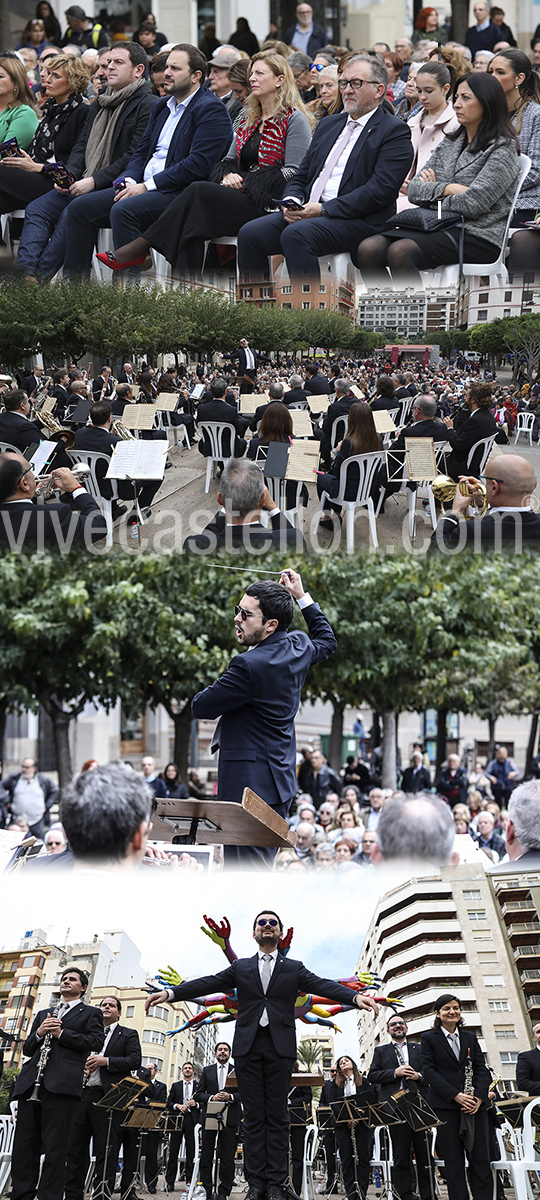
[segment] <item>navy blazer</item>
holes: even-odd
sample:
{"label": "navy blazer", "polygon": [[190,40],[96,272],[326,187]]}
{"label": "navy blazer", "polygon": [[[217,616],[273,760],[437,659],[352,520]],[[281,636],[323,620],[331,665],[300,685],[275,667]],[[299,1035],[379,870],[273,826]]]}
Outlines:
{"label": "navy blazer", "polygon": [[97,503],[88,492],[82,491],[72,499],[72,505],[61,502],[49,502],[45,504],[37,504],[30,500],[23,502],[4,502],[0,504],[0,547],[19,552],[41,551],[47,547],[65,552],[70,550],[74,544],[98,541],[105,537],[107,528],[105,519]]}
{"label": "navy blazer", "polygon": [[44,440],[46,431],[38,423],[25,418],[21,413],[6,411],[0,412],[0,441],[16,446],[23,455],[29,447]]}
{"label": "navy blazer", "polygon": [[266,994],[262,990],[257,953],[249,958],[237,959],[226,969],[216,974],[185,982],[173,989],[174,1001],[194,999],[219,991],[229,994],[237,988],[238,1010],[232,1050],[234,1058],[248,1055],[258,1030],[260,1018],[265,1007],[269,1018],[269,1028],[277,1055],[294,1060],[296,1056],[295,1003],[298,994],[311,993],[350,1007],[354,1002],[355,993],[335,980],[320,978],[308,970],[302,962],[278,954]]}
{"label": "navy blazer", "polygon": [[441,520],[432,535],[430,545],[432,549],[445,547],[465,549],[472,546],[477,551],[498,551],[502,548],[506,551],[520,553],[522,545],[530,545],[537,548],[540,543],[540,515],[532,511],[500,512],[488,512],[483,518],[466,521],[458,520],[448,515]]}
{"label": "navy blazer", "polygon": [[[49,1092],[82,1096],[84,1064],[89,1053],[99,1053],[104,1041],[103,1015],[100,1009],[81,1003],[74,1005],[61,1019],[62,1033],[60,1038],[52,1038],[49,1057],[43,1078],[44,1085]],[[23,1054],[27,1058],[15,1083],[14,1097],[19,1097],[32,1087],[36,1079],[39,1061],[44,1039],[38,1040],[36,1034],[46,1016],[53,1012],[51,1008],[39,1011],[33,1022],[31,1031],[23,1046]]]}
{"label": "navy blazer", "polygon": [[[403,1089],[413,1092],[418,1091],[424,1091],[419,1081],[409,1080],[403,1076],[395,1076],[395,1070],[400,1064],[396,1050],[396,1044],[392,1041],[390,1044],[377,1046],[374,1051],[373,1059],[368,1074],[369,1084],[374,1084],[380,1101],[386,1101],[396,1091]],[[420,1043],[407,1042],[408,1058],[409,1065],[416,1071],[421,1074]]]}
{"label": "navy blazer", "polygon": [[301,698],[302,688],[311,665],[329,658],[338,645],[330,625],[317,604],[313,603],[302,610],[309,631],[276,631],[247,652],[234,656],[226,672],[211,686],[198,693],[192,701],[193,717],[211,719],[222,717],[214,739],[220,746],[218,777],[218,797],[223,800],[241,802],[243,787],[249,787],[267,803],[276,806],[291,799],[297,791],[295,721]]}
{"label": "navy blazer", "polygon": [[[205,1124],[207,1105],[210,1098],[219,1092],[218,1080],[218,1064],[214,1063],[204,1067],[199,1081],[194,1091],[193,1096],[200,1108],[200,1123]],[[227,1125],[231,1127],[239,1125],[242,1115],[239,1092],[237,1087],[229,1087],[226,1082],[224,1090],[236,1099],[228,1105],[227,1116]],[[230,1059],[226,1065],[229,1074],[234,1071],[234,1064]],[[199,1110],[191,1110],[196,1112]]]}
{"label": "navy blazer", "polygon": [[[164,170],[154,175],[154,183],[158,190],[175,194],[193,182],[207,179],[216,163],[224,156],[231,141],[233,132],[230,116],[223,102],[211,92],[200,88],[179,120],[170,143]],[[155,104],[143,137],[136,151],[122,173],[138,182],[142,182],[145,167],[155,152],[161,131],[170,114],[167,97],[163,97]]]}
{"label": "navy blazer", "polygon": [[106,1091],[125,1077],[141,1067],[142,1054],[139,1036],[137,1030],[118,1025],[108,1042],[105,1054],[108,1060],[108,1066],[100,1068],[101,1082]]}
{"label": "navy blazer", "polygon": [[[345,166],[337,197],[323,203],[327,217],[351,219],[367,218],[376,229],[382,228],[396,211],[396,197],[413,161],[413,151],[409,126],[380,106],[369,118],[357,139]],[[311,143],[295,175],[286,189],[287,196],[294,196],[304,203],[307,199],[313,182],[323,169],[335,143],[341,134],[348,119],[348,113],[341,113],[324,119],[316,129]]]}
{"label": "navy blazer", "polygon": [[527,1093],[532,1096],[540,1096],[540,1051],[536,1049],[518,1053],[516,1072],[516,1081],[518,1090]]}
{"label": "navy blazer", "polygon": [[459,1029],[460,1045],[460,1056],[458,1061],[441,1028],[425,1031],[421,1037],[421,1055],[422,1073],[429,1088],[427,1100],[437,1113],[439,1109],[455,1111],[458,1107],[453,1097],[464,1090],[465,1078],[465,1067],[469,1049],[473,1068],[474,1095],[486,1102],[491,1084],[491,1077],[476,1035],[465,1029]]}

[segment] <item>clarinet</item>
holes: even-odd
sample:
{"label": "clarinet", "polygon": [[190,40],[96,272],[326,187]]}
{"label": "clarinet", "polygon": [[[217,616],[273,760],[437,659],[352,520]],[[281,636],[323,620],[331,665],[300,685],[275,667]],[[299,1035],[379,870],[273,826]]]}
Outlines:
{"label": "clarinet", "polygon": [[[44,1074],[50,1055],[53,1036],[49,1031],[44,1037],[39,1059],[36,1078],[32,1094],[30,1095],[29,1100],[37,1103],[41,1103],[40,1096],[40,1091]],[[60,1002],[53,1010],[51,1015],[56,1018],[64,1002]]]}
{"label": "clarinet", "polygon": [[465,1079],[463,1091],[466,1096],[475,1096],[473,1078],[474,1070],[469,1047],[467,1054],[467,1059],[465,1065]]}

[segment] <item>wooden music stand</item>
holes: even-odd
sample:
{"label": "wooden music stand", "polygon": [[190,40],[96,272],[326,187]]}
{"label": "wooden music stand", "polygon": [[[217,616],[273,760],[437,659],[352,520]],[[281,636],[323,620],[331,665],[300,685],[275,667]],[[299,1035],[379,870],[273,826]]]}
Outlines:
{"label": "wooden music stand", "polygon": [[122,1123],[122,1128],[126,1128],[135,1129],[141,1131],[150,1131],[155,1130],[166,1106],[165,1104],[151,1103],[148,1105],[136,1105],[128,1115],[126,1121]]}
{"label": "wooden music stand", "polygon": [[182,800],[157,798],[156,811],[152,819],[152,835],[156,840],[185,845],[214,844],[244,846],[295,847],[296,836],[289,828],[287,822],[249,788],[244,788],[241,805],[209,797],[203,800],[189,799]]}
{"label": "wooden music stand", "polygon": [[[291,1076],[291,1087],[304,1086],[315,1087],[324,1085],[324,1077],[322,1074],[310,1072],[293,1072]],[[227,1076],[226,1087],[237,1087],[237,1081],[234,1070]]]}

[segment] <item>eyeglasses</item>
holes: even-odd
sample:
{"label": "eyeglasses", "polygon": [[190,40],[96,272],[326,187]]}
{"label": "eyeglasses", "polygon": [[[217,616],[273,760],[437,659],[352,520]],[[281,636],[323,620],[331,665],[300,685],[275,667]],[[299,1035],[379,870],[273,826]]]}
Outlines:
{"label": "eyeglasses", "polygon": [[374,80],[346,79],[338,80],[338,86],[341,91],[344,91],[347,87],[351,87],[354,90],[360,90],[362,86],[369,84],[373,86],[378,86],[377,82]]}
{"label": "eyeglasses", "polygon": [[248,610],[246,610],[236,604],[234,611],[236,616],[241,616],[242,621],[246,621],[257,614]]}
{"label": "eyeglasses", "polygon": [[504,485],[504,481],[502,479],[485,475],[480,475],[479,477],[480,481],[486,481],[497,482]]}
{"label": "eyeglasses", "polygon": [[33,469],[31,466],[30,466],[22,472],[18,482],[20,484],[27,474],[32,473]]}
{"label": "eyeglasses", "polygon": [[271,926],[273,928],[279,925],[278,919],[259,919],[256,924],[261,927]]}

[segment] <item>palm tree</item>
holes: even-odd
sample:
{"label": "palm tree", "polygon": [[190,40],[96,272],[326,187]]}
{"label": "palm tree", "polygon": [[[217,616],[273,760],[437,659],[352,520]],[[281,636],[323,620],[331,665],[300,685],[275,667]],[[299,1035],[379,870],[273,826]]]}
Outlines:
{"label": "palm tree", "polygon": [[317,1064],[319,1066],[323,1053],[323,1047],[318,1040],[306,1038],[299,1041],[297,1052],[297,1058],[299,1062],[307,1071],[311,1072]]}

